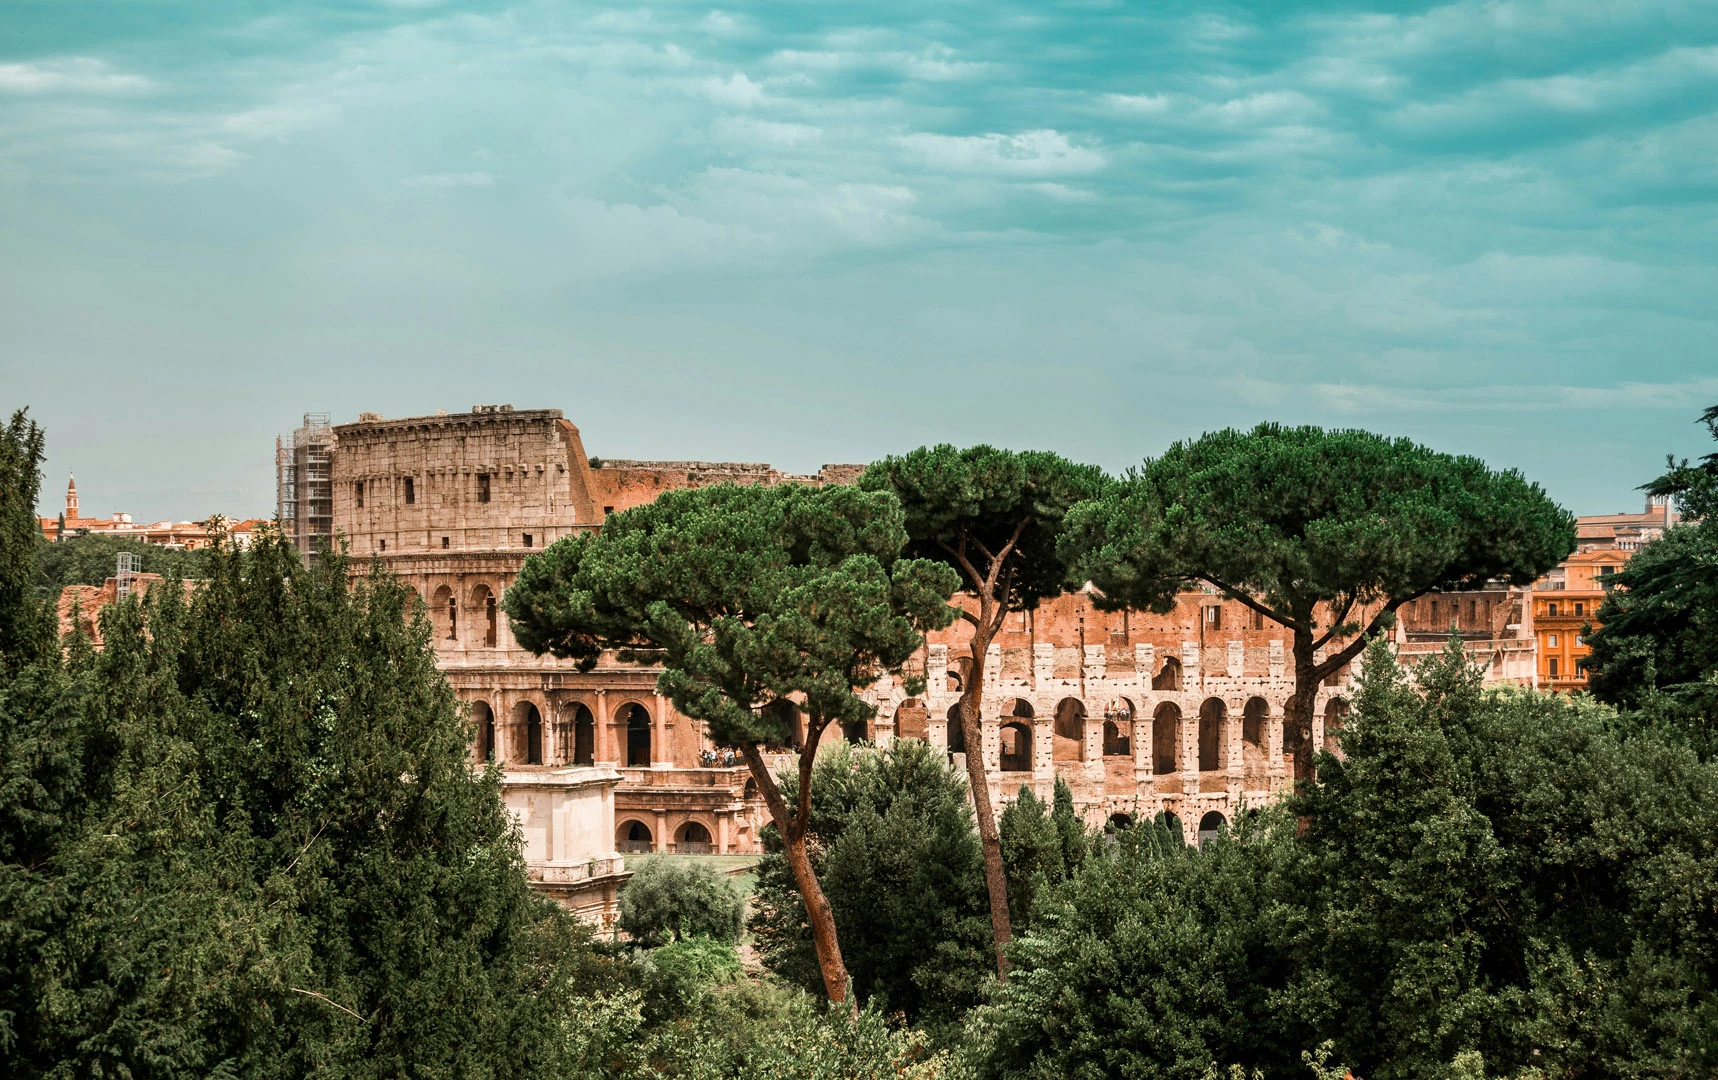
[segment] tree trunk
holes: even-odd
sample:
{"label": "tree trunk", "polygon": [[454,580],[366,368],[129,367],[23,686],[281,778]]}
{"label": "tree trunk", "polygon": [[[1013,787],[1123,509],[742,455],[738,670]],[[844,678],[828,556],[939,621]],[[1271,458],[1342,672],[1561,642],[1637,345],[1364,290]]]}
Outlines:
{"label": "tree trunk", "polygon": [[[1005,873],[996,818],[991,803],[985,765],[981,723],[982,693],[984,655],[991,639],[991,632],[981,627],[976,629],[971,646],[972,663],[959,705],[960,724],[966,746],[967,769],[983,856],[998,977],[1005,978],[1008,967],[1003,948],[1012,939]],[[988,625],[987,612],[980,618]]]}
{"label": "tree trunk", "polygon": [[832,1003],[839,1004],[847,1001],[848,975],[840,949],[832,910],[813,871],[803,834],[784,840],[785,855],[806,907],[816,953],[827,996]]}
{"label": "tree trunk", "polygon": [[832,910],[811,866],[805,839],[806,820],[809,803],[809,764],[815,753],[815,737],[809,737],[802,750],[800,765],[801,783],[800,800],[802,812],[796,815],[789,810],[774,777],[768,770],[756,745],[741,746],[742,754],[771,814],[771,818],[783,839],[785,856],[806,909],[819,966],[828,999],[837,1004],[846,1002],[856,1013],[856,1005],[848,1001],[848,975],[841,953]]}
{"label": "tree trunk", "polygon": [[1321,677],[1313,656],[1312,638],[1311,634],[1296,632],[1293,647],[1295,674],[1295,690],[1284,706],[1284,733],[1293,757],[1293,778],[1297,786],[1313,779],[1312,761],[1314,749],[1312,745],[1312,724],[1315,702]]}

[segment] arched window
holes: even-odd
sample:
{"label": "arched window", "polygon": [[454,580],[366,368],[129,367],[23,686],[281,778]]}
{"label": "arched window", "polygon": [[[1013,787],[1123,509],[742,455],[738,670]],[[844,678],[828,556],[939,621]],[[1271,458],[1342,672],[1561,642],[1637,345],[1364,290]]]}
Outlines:
{"label": "arched window", "polygon": [[1181,715],[1179,707],[1171,702],[1164,702],[1158,706],[1154,714],[1153,731],[1153,771],[1160,776],[1179,772],[1179,752]]}
{"label": "arched window", "polygon": [[1083,760],[1085,756],[1084,731],[1086,712],[1084,705],[1078,698],[1063,698],[1057,705],[1054,716],[1055,756],[1058,760]]}
{"label": "arched window", "polygon": [[496,755],[496,733],[493,712],[487,703],[482,701],[473,701],[470,707],[475,729],[478,760],[483,761],[493,761]]}
{"label": "arched window", "polygon": [[1000,751],[999,769],[1006,772],[1032,772],[1032,734],[1029,726],[1024,723],[1014,722],[1005,724],[999,729]]}
{"label": "arched window", "polygon": [[901,703],[895,714],[895,733],[898,738],[928,741],[928,716],[923,704],[918,699],[908,698]]}
{"label": "arched window", "polygon": [[1269,705],[1263,698],[1253,697],[1246,702],[1243,713],[1242,740],[1251,747],[1263,748],[1265,729],[1269,713]]}
{"label": "arched window", "polygon": [[621,823],[617,828],[616,845],[617,850],[623,853],[647,853],[654,850],[653,838],[650,829],[642,822],[635,820]]}
{"label": "arched window", "polygon": [[1218,771],[1222,766],[1223,731],[1226,717],[1226,707],[1220,698],[1209,698],[1201,705],[1199,717],[1198,746],[1198,767],[1201,772]]}
{"label": "arched window", "polygon": [[594,740],[595,730],[594,717],[589,708],[582,704],[577,704],[574,710],[572,748],[571,760],[573,764],[587,766],[594,764]]}
{"label": "arched window", "polygon": [[1104,736],[1103,755],[1108,756],[1131,756],[1131,725],[1126,726],[1113,720],[1106,720],[1104,728]]}
{"label": "arched window", "polygon": [[652,742],[651,719],[646,709],[637,703],[630,703],[623,707],[621,718],[626,730],[626,764],[631,767],[648,767],[652,761]]}
{"label": "arched window", "polygon": [[946,715],[947,721],[947,736],[948,752],[953,753],[965,753],[966,749],[964,728],[961,721],[960,706],[958,702],[950,707]]}
{"label": "arched window", "polygon": [[1324,715],[1323,749],[1334,754],[1340,752],[1340,737],[1346,726],[1350,708],[1346,700],[1339,698],[1332,698],[1327,704]]}
{"label": "arched window", "polygon": [[1166,658],[1158,673],[1153,677],[1152,686],[1154,690],[1179,692],[1182,688],[1181,663],[1177,658],[1171,656]]}
{"label": "arched window", "polygon": [[495,595],[486,584],[478,584],[472,591],[471,608],[482,621],[482,644],[486,647],[496,647],[498,639],[498,609]]}
{"label": "arched window", "polygon": [[1202,847],[1217,837],[1227,825],[1227,821],[1222,814],[1216,811],[1207,812],[1201,819],[1198,834],[1198,843]]}
{"label": "arched window", "polygon": [[544,763],[543,748],[543,724],[540,712],[535,704],[527,701],[518,703],[514,712],[515,736],[515,752],[523,751],[523,764],[540,765]]}
{"label": "arched window", "polygon": [[429,607],[434,635],[437,640],[457,640],[458,621],[457,616],[457,600],[449,586],[444,585],[434,590]]}
{"label": "arched window", "polygon": [[1131,815],[1124,812],[1118,812],[1110,815],[1105,824],[1105,833],[1116,833],[1132,827],[1133,819]]}
{"label": "arched window", "polygon": [[711,834],[704,825],[696,821],[689,821],[680,828],[675,847],[676,852],[688,854],[711,854],[713,849]]}

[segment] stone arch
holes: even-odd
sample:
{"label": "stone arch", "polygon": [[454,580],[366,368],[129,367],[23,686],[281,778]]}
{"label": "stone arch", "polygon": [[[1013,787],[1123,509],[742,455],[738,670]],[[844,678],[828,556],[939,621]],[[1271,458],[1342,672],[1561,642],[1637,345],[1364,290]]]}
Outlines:
{"label": "stone arch", "polygon": [[1223,756],[1224,735],[1227,721],[1227,707],[1220,698],[1208,698],[1200,707],[1198,735],[1198,769],[1202,772],[1218,771],[1224,767]]}
{"label": "stone arch", "polygon": [[458,640],[458,601],[452,589],[444,584],[433,591],[429,604],[429,611],[435,640]]}
{"label": "stone arch", "polygon": [[1178,692],[1182,690],[1182,668],[1181,661],[1176,657],[1167,655],[1159,671],[1152,679],[1152,690]]}
{"label": "stone arch", "polygon": [[511,749],[516,764],[539,765],[544,763],[544,733],[541,713],[534,701],[519,701],[513,708]]}
{"label": "stone arch", "polygon": [[1349,703],[1342,697],[1333,697],[1327,702],[1324,713],[1323,738],[1322,745],[1324,750],[1333,754],[1340,753],[1340,738],[1342,731],[1346,728],[1350,710]]}
{"label": "stone arch", "polygon": [[470,703],[470,709],[475,730],[477,760],[485,762],[494,760],[496,756],[496,728],[493,711],[486,701],[476,700]]}
{"label": "stone arch", "polygon": [[947,748],[950,753],[962,753],[966,752],[964,728],[960,718],[960,704],[957,702],[948,709],[947,716]]}
{"label": "stone arch", "polygon": [[632,767],[647,767],[652,763],[653,751],[652,719],[647,708],[638,702],[626,702],[620,708],[617,714],[618,725],[625,731],[625,765]]}
{"label": "stone arch", "polygon": [[950,659],[945,672],[945,692],[958,694],[964,691],[970,671],[972,661],[970,656],[959,656]]}
{"label": "stone arch", "polygon": [[616,849],[623,853],[646,853],[654,850],[654,838],[650,826],[643,821],[636,818],[626,818],[616,824]]}
{"label": "stone arch", "polygon": [[570,739],[564,740],[563,745],[569,752],[568,760],[574,765],[589,766],[594,764],[595,724],[594,716],[588,706],[580,702],[573,704],[570,726]]}
{"label": "stone arch", "polygon": [[1109,815],[1105,824],[1105,832],[1110,833],[1119,832],[1132,827],[1135,821],[1131,814],[1119,811]]}
{"label": "stone arch", "polygon": [[1084,703],[1077,698],[1067,697],[1058,702],[1054,716],[1054,760],[1083,760],[1085,756],[1084,737],[1084,726],[1086,715]]}
{"label": "stone arch", "polygon": [[742,799],[746,801],[751,801],[759,798],[759,789],[754,778],[748,775],[745,781],[742,792]]}
{"label": "stone arch", "polygon": [[1198,833],[1198,841],[1201,847],[1213,840],[1227,827],[1228,822],[1222,813],[1212,810],[1203,815],[1200,821]]}
{"label": "stone arch", "polygon": [[1180,771],[1180,730],[1182,719],[1180,708],[1174,702],[1162,702],[1154,713],[1152,748],[1154,773],[1161,775],[1171,774]]}
{"label": "stone arch", "polygon": [[1035,717],[1035,712],[1030,702],[1023,698],[1014,698],[1003,715],[1004,718],[1012,718],[1029,721]]}
{"label": "stone arch", "polygon": [[472,613],[473,631],[476,640],[484,647],[496,647],[498,643],[498,623],[499,617],[497,596],[487,583],[479,583],[472,588],[468,610]]}
{"label": "stone arch", "polygon": [[1033,768],[1032,753],[1032,732],[1029,724],[1017,722],[1004,723],[999,730],[1000,753],[999,770],[1006,772],[1031,772]]}
{"label": "stone arch", "polygon": [[928,742],[928,713],[921,701],[916,698],[907,698],[900,703],[895,712],[895,731],[898,738],[919,740]]}
{"label": "stone arch", "polygon": [[1268,773],[1268,762],[1266,748],[1270,714],[1270,705],[1265,699],[1256,696],[1248,699],[1243,707],[1242,726],[1242,746],[1243,770],[1249,776],[1260,777]]}
{"label": "stone arch", "polygon": [[1125,697],[1119,697],[1112,700],[1105,708],[1105,718],[1102,754],[1107,757],[1116,756],[1131,756],[1133,722],[1135,714],[1133,703]]}
{"label": "stone arch", "polygon": [[674,850],[680,853],[709,854],[714,850],[713,831],[703,822],[696,819],[689,819],[681,825],[675,834]]}

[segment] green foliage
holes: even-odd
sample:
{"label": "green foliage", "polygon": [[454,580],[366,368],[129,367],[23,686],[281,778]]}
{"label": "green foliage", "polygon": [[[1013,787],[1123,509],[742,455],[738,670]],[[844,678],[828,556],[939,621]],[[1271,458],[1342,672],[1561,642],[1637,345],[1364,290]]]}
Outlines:
{"label": "green foliage", "polygon": [[975,1072],[982,1077],[1068,1077],[1083,1080],[1114,1076],[1200,1078],[1214,1062],[1238,1062],[1283,1076],[1292,1047],[1307,1045],[1292,1018],[1271,1009],[1272,994],[1283,982],[1283,961],[1273,940],[1269,887],[1285,857],[1291,831],[1257,822],[1226,833],[1202,850],[1187,847],[1164,830],[1145,826],[1119,832],[1113,852],[1084,860],[1064,887],[1054,888],[1036,907],[1032,929],[1010,945],[1011,975],[968,1021],[967,1043]]}
{"label": "green foliage", "polygon": [[51,609],[34,599],[31,591],[32,560],[38,548],[45,546],[35,508],[41,478],[40,467],[46,451],[42,430],[19,409],[0,432],[0,675],[46,655],[53,642]]}
{"label": "green foliage", "polygon": [[739,937],[744,902],[729,880],[704,863],[664,857],[646,857],[622,889],[619,898],[619,925],[634,941],[647,946],[656,946],[681,939],[700,937],[732,945]]}
{"label": "green foliage", "polygon": [[912,557],[942,561],[961,573],[968,588],[975,584],[972,566],[999,552],[1014,538],[1013,553],[1001,567],[999,600],[1009,609],[1033,608],[1042,600],[1078,586],[1056,545],[1064,516],[1075,504],[1100,494],[1106,479],[1096,466],[1078,465],[1050,452],[1005,450],[983,445],[962,449],[944,443],[873,463],[857,481],[861,490],[893,492],[903,506]]}
{"label": "green foliage", "polygon": [[945,601],[954,588],[953,574],[936,562],[897,558],[907,540],[900,507],[892,496],[845,487],[718,485],[666,493],[650,503],[607,518],[601,533],[563,539],[528,561],[503,601],[517,637],[524,647],[593,665],[605,647],[663,665],[658,686],[682,713],[705,722],[711,739],[723,745],[786,744],[793,740],[786,713],[760,708],[794,694],[815,718],[841,723],[867,722],[875,711],[854,692],[904,662],[920,644],[922,629],[946,626],[953,616]]}
{"label": "green foliage", "polygon": [[138,555],[142,572],[193,580],[206,576],[208,549],[167,548],[138,539],[93,533],[39,545],[36,550],[34,586],[39,596],[56,598],[64,586],[75,584],[99,586],[115,575],[117,556],[121,551]]}
{"label": "green foliage", "polygon": [[352,583],[345,563],[331,556],[309,570],[283,541],[264,539],[252,553],[216,552],[207,582],[191,596],[172,586],[106,612],[103,651],[75,650],[64,666],[43,662],[0,686],[6,733],[5,790],[0,792],[0,928],[0,1050],[9,1076],[135,1075],[533,1075],[560,1067],[567,1045],[551,1035],[559,1011],[591,973],[589,936],[528,891],[513,823],[498,799],[498,774],[474,774],[468,763],[469,733],[435,661],[414,593],[386,577]]}
{"label": "green foliage", "polygon": [[1176,444],[1132,474],[1105,497],[1070,512],[1066,547],[1111,603],[1168,611],[1177,591],[1197,581],[1255,598],[1281,622],[1311,623],[1314,604],[1325,603],[1344,613],[1353,605],[1404,600],[1433,589],[1476,587],[1492,579],[1527,585],[1574,549],[1574,519],[1513,470],[1496,473],[1477,459],[1438,453],[1404,439],[1389,439],[1366,432],[1264,424],[1247,433],[1228,429]]}
{"label": "green foliage", "polygon": [[1357,1073],[1379,1079],[1456,1076],[1458,1059],[1471,1071],[1475,1053],[1502,1075],[1685,1076],[1711,1071],[1718,1009],[1712,990],[1718,971],[1718,773],[1688,752],[1648,736],[1618,736],[1614,715],[1590,702],[1516,691],[1486,692],[1456,646],[1417,672],[1419,687],[1409,686],[1380,646],[1368,663],[1354,723],[1344,737],[1345,761],[1321,760],[1319,778],[1291,807],[1306,823],[1283,881],[1288,942],[1298,965],[1286,1000],[1335,1044]]}
{"label": "green foliage", "polygon": [[[1673,498],[1686,518],[1703,520],[1718,518],[1718,452],[1704,456],[1698,463],[1692,464],[1685,460],[1679,462],[1673,457],[1667,458],[1667,472],[1644,487],[1653,496]],[[1718,440],[1718,405],[1704,410],[1699,421]]]}
{"label": "green foliage", "polygon": [[1007,879],[1011,921],[1022,932],[1030,927],[1033,909],[1039,897],[1077,872],[1093,846],[1084,824],[1074,808],[1071,791],[1063,778],[1057,777],[1053,793],[1053,808],[1049,812],[1028,787],[1022,785],[1015,800],[1005,807],[998,826]]}
{"label": "green foliage", "polygon": [[[819,758],[813,776],[810,830],[818,873],[832,908],[853,988],[860,1000],[918,1023],[947,1025],[975,1001],[976,988],[989,967],[982,863],[965,784],[936,749],[916,740],[897,740],[885,749],[838,747]],[[759,865],[752,930],[763,963],[789,981],[808,988],[817,986],[818,975],[803,907],[797,903],[777,832],[765,827],[766,856]],[[797,777],[782,776],[784,792],[797,790]]]}

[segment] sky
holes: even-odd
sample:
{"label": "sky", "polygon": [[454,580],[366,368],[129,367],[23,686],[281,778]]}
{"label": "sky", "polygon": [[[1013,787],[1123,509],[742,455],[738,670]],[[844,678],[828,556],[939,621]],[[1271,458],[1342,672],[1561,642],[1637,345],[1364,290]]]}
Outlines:
{"label": "sky", "polygon": [[52,514],[73,471],[86,515],[265,517],[273,511],[273,440],[310,411],[408,416],[494,403],[563,409],[596,457],[762,461],[801,472],[944,441],[1047,448],[1119,471],[1203,431],[1273,420],[1375,430],[1520,470],[1577,513],[1633,509],[1666,456],[1707,452],[1697,413],[1718,401],[1718,8],[1711,0],[1406,3],[823,2],[708,4],[8,0],[0,9],[0,409],[28,405],[49,436],[43,509]]}

